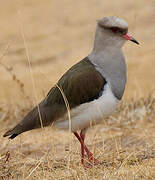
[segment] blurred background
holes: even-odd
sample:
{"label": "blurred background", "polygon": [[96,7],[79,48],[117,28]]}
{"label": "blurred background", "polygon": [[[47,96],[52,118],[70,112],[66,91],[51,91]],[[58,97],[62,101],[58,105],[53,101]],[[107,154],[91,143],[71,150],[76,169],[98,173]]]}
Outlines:
{"label": "blurred background", "polygon": [[[6,0],[1,2],[0,11],[0,81],[1,85],[0,96],[1,101],[14,102],[18,102],[22,101],[23,94],[20,89],[33,100],[36,97],[38,101],[43,98],[50,89],[67,69],[90,53],[93,46],[94,35],[96,26],[96,20],[106,16],[118,16],[126,20],[129,25],[129,31],[140,44],[139,46],[130,42],[127,42],[124,48],[128,69],[128,79],[127,86],[124,98],[135,98],[145,96],[154,91],[155,87],[154,79],[155,79],[155,25],[154,21],[155,17],[155,0],[133,0],[127,1],[121,0],[117,1],[101,0],[77,1],[69,0],[22,0],[24,1],[16,0],[12,1]],[[29,67],[28,58],[31,64],[31,70]]]}
{"label": "blurred background", "polygon": [[[55,179],[126,179],[130,180],[137,179],[147,179],[151,180],[155,179],[155,173],[154,169],[155,165],[155,122],[155,96],[152,95],[155,89],[155,0],[132,0],[128,1],[122,0],[81,0],[81,1],[69,0],[0,0],[0,110],[0,179]],[[141,45],[137,45],[131,42],[127,42],[124,47],[124,51],[126,59],[128,71],[127,87],[121,104],[114,115],[103,121],[102,124],[89,128],[86,139],[86,143],[96,156],[103,164],[86,171],[83,168],[80,164],[80,145],[76,139],[70,133],[53,129],[52,127],[34,130],[23,134],[11,141],[3,137],[4,132],[11,128],[38,102],[45,96],[52,86],[54,86],[59,78],[74,64],[89,54],[92,50],[96,25],[96,20],[106,16],[117,16],[126,20],[129,25],[129,32]]]}

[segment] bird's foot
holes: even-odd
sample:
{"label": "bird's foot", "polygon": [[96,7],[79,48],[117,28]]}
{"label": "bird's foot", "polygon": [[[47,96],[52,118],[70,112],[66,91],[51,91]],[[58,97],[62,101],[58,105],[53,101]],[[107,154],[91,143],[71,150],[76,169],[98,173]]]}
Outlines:
{"label": "bird's foot", "polygon": [[97,159],[92,156],[92,153],[91,156],[89,156],[87,161],[84,161],[84,159],[81,159],[81,163],[85,169],[91,168],[96,165],[100,165],[101,163],[101,162],[97,160]]}
{"label": "bird's foot", "polygon": [[91,164],[96,165],[102,164],[95,158],[94,159],[93,153],[86,147],[88,146],[85,146],[85,150],[87,154],[88,158],[88,160]]}
{"label": "bird's foot", "polygon": [[102,163],[95,158],[93,157],[90,158],[88,158],[89,162],[90,162],[94,165],[98,165]]}
{"label": "bird's foot", "polygon": [[93,165],[89,163],[84,163],[86,164],[83,164],[84,169],[92,168],[93,166]]}
{"label": "bird's foot", "polygon": [[94,158],[92,154],[89,156],[88,157],[89,162],[93,165],[98,165],[102,163],[99,161],[95,158]]}
{"label": "bird's foot", "polygon": [[93,161],[88,161],[90,162],[84,163],[82,164],[85,169],[92,168],[97,165],[101,164],[97,159],[95,162],[93,158]]}

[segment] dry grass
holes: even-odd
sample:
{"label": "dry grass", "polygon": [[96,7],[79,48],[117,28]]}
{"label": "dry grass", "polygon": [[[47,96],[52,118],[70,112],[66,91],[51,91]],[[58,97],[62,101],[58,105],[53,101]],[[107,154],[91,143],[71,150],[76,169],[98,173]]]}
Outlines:
{"label": "dry grass", "polygon": [[[71,0],[47,0],[43,1],[39,0],[21,0],[7,1],[1,1],[0,11],[1,29],[0,37],[1,39],[0,47],[1,51],[0,60],[0,80],[1,84],[0,99],[0,122],[1,126],[0,135],[0,179],[89,179],[96,179],[119,180],[124,179],[133,180],[147,179],[151,180],[155,179],[155,125],[154,121],[155,117],[155,97],[153,94],[155,87],[154,81],[155,73],[154,37],[155,27],[154,23],[155,11],[155,2],[152,0],[148,1],[142,0],[120,1],[105,1],[101,0],[77,1],[76,4]],[[70,133],[56,130],[51,127],[24,133],[15,139],[11,141],[2,137],[3,133],[14,125],[44,96],[51,86],[55,84],[59,77],[73,64],[86,55],[90,51],[93,40],[93,35],[96,19],[109,15],[116,15],[126,19],[130,25],[130,29],[136,38],[142,45],[137,47],[129,42],[125,47],[125,53],[127,58],[128,72],[128,82],[124,98],[120,106],[115,114],[107,119],[104,119],[103,123],[89,129],[87,136],[86,142],[95,155],[103,164],[99,166],[95,166],[92,169],[84,170],[80,163],[80,146],[77,140]],[[23,27],[25,42],[23,40],[21,29],[21,24]],[[29,65],[32,65],[31,74],[28,66],[27,59],[29,59]]]}
{"label": "dry grass", "polygon": [[[155,98],[149,96],[143,100],[142,98],[137,101],[126,102],[122,103],[114,115],[104,120],[102,124],[91,128],[88,132],[86,142],[91,150],[94,151],[95,155],[102,163],[101,165],[95,166],[92,169],[84,170],[80,163],[80,146],[77,140],[69,133],[55,130],[51,127],[40,130],[36,130],[23,134],[14,140],[12,141],[5,139],[0,140],[1,145],[0,168],[0,176],[4,179],[127,179],[131,180],[136,179],[155,179],[155,140],[154,142],[155,134],[155,126],[154,122],[155,116]],[[10,117],[16,121],[20,117],[22,116],[27,112],[17,111],[18,108],[9,107],[10,113],[3,109],[3,113],[6,111],[8,116],[5,120],[4,124],[10,127],[13,125],[9,121]],[[71,149],[68,147],[71,143]]]}

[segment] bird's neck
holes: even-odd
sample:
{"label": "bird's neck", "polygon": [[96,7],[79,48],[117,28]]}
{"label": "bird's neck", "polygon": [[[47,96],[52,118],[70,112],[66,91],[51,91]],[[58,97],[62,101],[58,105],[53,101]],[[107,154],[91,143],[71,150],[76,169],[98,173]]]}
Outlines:
{"label": "bird's neck", "polygon": [[122,48],[125,42],[125,39],[121,38],[120,36],[116,36],[107,34],[107,32],[101,31],[102,30],[98,28],[98,25],[97,28],[95,36],[93,51],[93,53],[97,53],[96,54],[100,53],[104,51],[105,52],[114,52],[121,51]]}
{"label": "bird's neck", "polygon": [[123,60],[124,62],[124,59],[118,57],[122,57],[123,55],[122,48],[120,48],[113,46],[104,46],[102,49],[101,46],[97,47],[99,46],[94,46],[93,50],[92,51],[89,55],[90,56],[88,56],[91,61],[95,64],[106,64],[104,63],[109,62],[108,65],[111,61],[112,64],[121,63],[119,62]]}
{"label": "bird's neck", "polygon": [[[107,63],[104,61],[109,61],[110,59],[112,64],[114,60],[115,62],[116,57],[121,57],[123,53],[122,52],[122,47],[124,43],[120,40],[117,41],[116,37],[111,37],[109,40],[109,36],[103,36],[103,33],[99,32],[101,31],[96,31],[95,39],[94,42],[94,46],[92,51],[89,56],[90,59],[96,64]],[[115,64],[117,62],[113,63]]]}
{"label": "bird's neck", "polygon": [[121,48],[106,47],[105,49],[93,49],[93,50],[88,56],[89,59],[97,70],[98,70],[110,85],[111,88],[114,95],[120,100],[122,97],[124,92],[126,81],[126,65],[123,53]]}

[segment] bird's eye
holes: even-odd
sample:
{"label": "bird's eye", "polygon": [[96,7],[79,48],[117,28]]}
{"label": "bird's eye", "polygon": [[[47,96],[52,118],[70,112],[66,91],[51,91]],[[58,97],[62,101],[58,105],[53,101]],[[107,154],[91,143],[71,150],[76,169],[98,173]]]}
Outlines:
{"label": "bird's eye", "polygon": [[118,33],[123,33],[123,30],[117,27],[112,27],[109,29],[113,31],[111,32]]}

